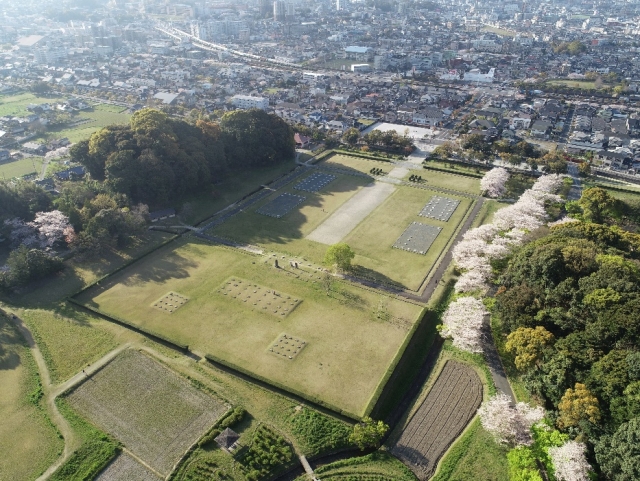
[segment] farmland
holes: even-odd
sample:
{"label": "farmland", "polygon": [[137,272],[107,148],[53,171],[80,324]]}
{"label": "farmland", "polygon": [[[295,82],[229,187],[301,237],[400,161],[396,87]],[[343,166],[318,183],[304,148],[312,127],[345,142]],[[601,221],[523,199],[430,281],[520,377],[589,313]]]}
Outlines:
{"label": "farmland", "polygon": [[31,174],[38,174],[41,172],[43,160],[37,156],[32,158],[28,158],[17,160],[7,163],[0,164],[0,178],[7,180],[16,177],[22,177]]}
{"label": "farmland", "polygon": [[44,310],[26,310],[21,313],[21,317],[30,329],[42,352],[49,369],[52,380],[56,382],[67,379],[79,371],[89,363],[98,359],[116,346],[115,338],[107,332],[85,321],[68,318],[60,314]]}
{"label": "farmland", "polygon": [[[77,300],[108,315],[114,316],[183,344],[198,352],[207,353],[250,372],[356,415],[365,411],[378,384],[422,310],[420,306],[340,282],[333,282],[328,293],[320,283],[321,277],[316,267],[302,264],[299,269],[273,267],[273,258],[251,255],[227,248],[207,245],[194,240],[181,239],[141,260],[97,286],[81,294]],[[252,302],[240,302],[217,290],[230,278],[246,280],[301,300],[295,310],[286,316],[278,317],[255,310]],[[270,344],[283,333],[298,336],[308,343],[295,360],[279,358],[268,351]],[[170,291],[189,297],[189,301],[173,313],[158,313],[152,304]]]}
{"label": "farmland", "polygon": [[71,406],[102,429],[111,434],[135,454],[160,473],[166,475],[183,455],[187,448],[201,436],[226,409],[222,403],[197,390],[186,381],[146,355],[133,350],[124,352],[69,394],[67,398]]}
{"label": "farmland", "polygon": [[408,464],[420,480],[427,480],[433,473],[440,458],[472,418],[480,405],[483,395],[482,383],[473,369],[463,364],[453,361],[447,361],[434,384],[418,409],[409,420],[398,440],[394,443],[391,452]]}
{"label": "farmland", "polygon": [[131,480],[142,481],[160,481],[159,477],[142,465],[129,455],[125,453],[121,453],[109,464],[107,468],[98,475],[95,481],[127,481]]}
{"label": "farmland", "polygon": [[[35,141],[46,141],[66,137],[73,143],[86,139],[94,132],[107,125],[128,123],[130,115],[124,112],[125,108],[104,104],[96,104],[91,110],[74,113],[71,121],[86,120],[78,125],[69,127],[64,125],[50,128],[43,134],[35,138]],[[0,96],[0,116],[24,116],[30,113],[27,109],[28,104],[40,104],[62,102],[65,98],[52,96],[43,97],[28,93],[23,93],[18,95],[6,96]]]}

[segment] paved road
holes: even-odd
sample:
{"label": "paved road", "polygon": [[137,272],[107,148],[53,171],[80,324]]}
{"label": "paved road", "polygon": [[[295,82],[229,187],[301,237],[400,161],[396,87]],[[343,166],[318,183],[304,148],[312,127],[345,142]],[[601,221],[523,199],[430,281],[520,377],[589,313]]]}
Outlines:
{"label": "paved road", "polygon": [[568,164],[568,173],[573,179],[573,184],[569,193],[567,197],[569,201],[570,200],[577,200],[581,198],[582,192],[582,188],[577,164],[570,162]]}

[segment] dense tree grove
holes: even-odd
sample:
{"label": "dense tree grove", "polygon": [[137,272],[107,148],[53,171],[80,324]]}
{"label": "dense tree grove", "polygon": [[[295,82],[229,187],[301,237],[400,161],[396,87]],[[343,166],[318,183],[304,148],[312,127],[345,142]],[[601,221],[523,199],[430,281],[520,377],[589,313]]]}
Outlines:
{"label": "dense tree grove", "polygon": [[151,109],[144,109],[133,114],[129,126],[111,126],[94,133],[89,140],[79,142],[70,149],[72,159],[84,165],[94,180],[103,181],[110,190],[129,196],[133,201],[157,205],[162,205],[185,194],[201,190],[218,180],[227,172],[272,165],[294,156],[295,145],[291,128],[278,117],[257,109],[231,112],[224,115],[218,124],[200,120],[193,124],[168,117],[165,113]]}
{"label": "dense tree grove", "polygon": [[[593,458],[594,446],[598,463],[607,479],[618,480],[638,478],[624,474],[625,470],[632,472],[640,465],[640,451],[627,451],[632,458],[624,461],[614,459],[626,448],[621,447],[634,430],[640,413],[640,286],[640,235],[623,230],[612,222],[608,225],[577,221],[554,226],[544,235],[523,245],[511,256],[499,279],[500,287],[496,296],[495,312],[500,318],[508,336],[507,349],[515,356],[515,365],[522,373],[526,385],[554,414],[557,427],[586,444]],[[585,218],[611,221],[606,201],[599,206],[605,212],[593,212],[603,193],[586,191],[580,203],[589,213]],[[584,464],[576,463],[574,469],[582,469]]]}

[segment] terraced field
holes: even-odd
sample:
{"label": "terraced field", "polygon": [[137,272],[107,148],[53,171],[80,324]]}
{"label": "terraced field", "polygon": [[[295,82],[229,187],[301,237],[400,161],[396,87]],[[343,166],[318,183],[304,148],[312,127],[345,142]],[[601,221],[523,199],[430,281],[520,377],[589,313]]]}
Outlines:
{"label": "terraced field", "polygon": [[421,480],[427,480],[434,472],[438,462],[447,449],[471,420],[481,403],[483,394],[483,386],[476,372],[470,367],[454,361],[447,361],[433,386],[420,406],[410,419],[399,438],[392,448],[392,453],[402,460],[416,475]]}

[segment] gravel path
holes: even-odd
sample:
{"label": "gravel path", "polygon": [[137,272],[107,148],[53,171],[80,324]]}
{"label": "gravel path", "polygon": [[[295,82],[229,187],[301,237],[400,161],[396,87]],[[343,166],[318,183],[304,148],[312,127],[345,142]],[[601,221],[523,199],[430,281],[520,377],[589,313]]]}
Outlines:
{"label": "gravel path", "polygon": [[339,208],[325,221],[307,236],[307,239],[328,245],[331,245],[339,242],[343,239],[362,221],[391,195],[395,191],[395,187],[391,184],[375,182],[366,186],[352,197]]}

